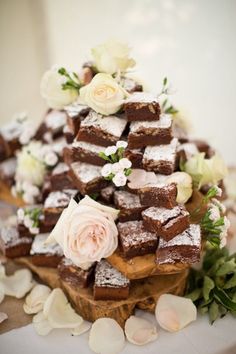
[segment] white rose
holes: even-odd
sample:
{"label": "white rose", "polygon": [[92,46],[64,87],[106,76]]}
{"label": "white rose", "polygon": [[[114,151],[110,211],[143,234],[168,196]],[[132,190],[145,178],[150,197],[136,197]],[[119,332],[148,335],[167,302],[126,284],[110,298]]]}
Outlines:
{"label": "white rose", "polygon": [[177,196],[176,201],[181,204],[185,204],[192,195],[193,191],[192,183],[192,179],[190,175],[185,172],[175,172],[167,178],[167,182],[172,183],[176,183],[177,187]]}
{"label": "white rose", "polygon": [[118,84],[116,80],[113,79],[111,75],[99,73],[93,79],[89,84],[85,86],[80,89],[80,97],[82,101],[98,113],[100,113],[104,115],[108,115],[116,113],[121,107],[127,94],[122,87]]}
{"label": "white rose", "polygon": [[130,49],[126,43],[122,43],[115,40],[108,40],[108,41],[96,47],[91,50],[95,65],[99,72],[113,74],[117,72],[125,72],[129,68],[135,66],[135,60],[129,57]]}
{"label": "white rose", "polygon": [[65,106],[70,104],[75,101],[78,97],[78,92],[74,89],[70,89],[62,90],[62,84],[65,83],[65,79],[62,75],[58,73],[58,68],[53,68],[47,71],[43,76],[41,82],[40,88],[41,96],[46,100],[49,107],[55,109],[61,109]]}
{"label": "white rose", "polygon": [[44,162],[37,157],[40,155],[40,151],[43,145],[39,142],[33,142],[28,145],[22,148],[17,157],[16,180],[23,182],[24,181],[37,186],[42,186],[46,172],[46,168]]}
{"label": "white rose", "polygon": [[118,233],[116,225],[114,221],[117,217],[119,211],[112,208],[104,206],[94,201],[90,197],[86,196],[78,205],[72,198],[69,205],[63,212],[56,225],[51,233],[47,242],[49,242],[54,238],[62,248],[65,256],[82,269],[88,269],[92,263],[98,261],[111,255],[116,249],[118,245]]}

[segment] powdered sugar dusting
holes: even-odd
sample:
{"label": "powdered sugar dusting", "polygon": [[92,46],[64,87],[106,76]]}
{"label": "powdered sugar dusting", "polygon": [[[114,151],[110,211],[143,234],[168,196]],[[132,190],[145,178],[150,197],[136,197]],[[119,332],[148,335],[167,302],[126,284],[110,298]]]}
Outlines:
{"label": "powdered sugar dusting", "polygon": [[31,247],[30,255],[41,254],[46,254],[62,256],[63,254],[62,248],[57,243],[53,243],[45,244],[46,239],[48,238],[49,234],[40,234],[36,236],[35,237]]}
{"label": "powdered sugar dusting", "polygon": [[174,164],[175,163],[177,144],[178,146],[178,139],[174,138],[171,142],[170,144],[155,146],[147,146],[145,149],[144,153],[143,160],[164,161],[168,161]]}
{"label": "powdered sugar dusting", "polygon": [[170,128],[172,124],[172,119],[170,115],[165,114],[161,114],[159,120],[151,121],[135,121],[131,123],[130,128],[130,132],[135,133],[139,132],[140,130],[152,128],[156,129],[165,128]]}
{"label": "powdered sugar dusting", "polygon": [[45,118],[45,122],[48,128],[55,130],[63,127],[66,123],[66,113],[62,111],[52,110],[47,114]]}
{"label": "powdered sugar dusting", "polygon": [[1,163],[0,166],[0,173],[1,173],[5,176],[10,176],[14,175],[17,163],[16,158],[14,157],[9,159],[8,159]]}
{"label": "powdered sugar dusting", "polygon": [[80,148],[86,151],[98,154],[101,152],[104,152],[105,148],[102,146],[95,145],[87,142],[81,141],[74,141],[72,145],[72,147],[76,148]]}
{"label": "powdered sugar dusting", "polygon": [[18,231],[16,228],[12,227],[3,227],[1,231],[1,238],[5,246],[14,246],[27,243],[28,244],[32,242],[32,239],[27,237],[24,237],[20,238],[19,235]]}
{"label": "powdered sugar dusting", "polygon": [[144,92],[135,92],[124,102],[127,103],[147,103],[158,102],[157,97],[150,93]]}
{"label": "powdered sugar dusting", "polygon": [[60,163],[53,169],[52,174],[53,175],[61,174],[66,172],[70,169],[69,168],[66,164],[61,162],[62,163]]}
{"label": "powdered sugar dusting", "polygon": [[76,196],[75,195],[77,194],[77,190],[71,189],[65,189],[67,190],[59,191],[54,191],[50,193],[46,199],[44,204],[44,208],[59,208],[57,207],[63,208],[67,207],[69,203],[71,198]]}
{"label": "powdered sugar dusting", "polygon": [[185,231],[171,239],[170,241],[165,241],[164,239],[160,238],[159,244],[159,248],[169,247],[182,246],[193,246],[198,247],[201,243],[201,230],[199,225],[195,224],[190,224],[189,229],[188,227]]}
{"label": "powdered sugar dusting", "polygon": [[117,288],[129,286],[130,282],[125,276],[116,269],[109,264],[106,260],[102,260],[97,264],[95,274],[95,286],[104,287],[117,287]]}
{"label": "powdered sugar dusting", "polygon": [[178,205],[171,209],[168,209],[160,207],[151,207],[142,212],[142,215],[152,219],[156,221],[160,221],[161,224],[163,224],[170,219],[178,217],[180,215],[189,215],[189,213],[181,206]]}
{"label": "powdered sugar dusting", "polygon": [[122,223],[118,223],[117,227],[121,238],[122,238],[122,244],[126,247],[139,244],[144,242],[155,241],[157,240],[157,235],[148,231],[144,228],[143,223],[142,221],[129,221]]}
{"label": "powdered sugar dusting", "polygon": [[140,202],[139,196],[135,194],[130,193],[126,191],[115,191],[114,196],[115,202],[119,208],[137,208],[142,206]]}
{"label": "powdered sugar dusting", "polygon": [[71,164],[71,167],[74,172],[77,176],[83,183],[87,183],[97,178],[102,178],[101,175],[101,169],[103,169],[99,166],[92,165],[85,163],[79,162],[75,162]]}

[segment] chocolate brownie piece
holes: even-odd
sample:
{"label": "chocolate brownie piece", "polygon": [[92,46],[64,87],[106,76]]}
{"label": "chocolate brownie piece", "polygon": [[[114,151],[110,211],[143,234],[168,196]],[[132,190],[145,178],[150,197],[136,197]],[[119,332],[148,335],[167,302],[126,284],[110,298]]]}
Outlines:
{"label": "chocolate brownie piece", "polygon": [[62,212],[68,205],[71,199],[75,197],[78,192],[77,190],[73,189],[65,189],[67,190],[59,191],[54,191],[49,194],[44,203],[44,206],[43,211],[45,219],[44,221],[45,225],[52,226],[56,224]]}
{"label": "chocolate brownie piece", "polygon": [[75,287],[84,288],[88,287],[93,280],[94,278],[94,266],[91,266],[88,270],[84,270],[74,264],[70,259],[65,258],[64,257],[58,265],[58,272],[61,279]]}
{"label": "chocolate brownie piece", "polygon": [[153,121],[135,121],[130,124],[130,132],[128,136],[128,145],[130,149],[134,149],[141,148],[145,147],[149,145],[153,146],[154,145],[169,144],[172,139],[172,119],[170,115],[162,114],[159,120]]}
{"label": "chocolate brownie piece", "polygon": [[69,168],[65,163],[61,162],[60,162],[52,171],[50,178],[51,185],[51,189],[52,191],[59,190],[70,189],[74,189],[75,187],[71,179],[68,174],[69,170]]}
{"label": "chocolate brownie piece", "polygon": [[199,151],[200,152],[204,152],[206,157],[207,158],[211,158],[215,153],[214,149],[205,141],[203,140],[193,139],[195,140],[190,140],[190,142],[194,143],[197,147]]}
{"label": "chocolate brownie piece", "polygon": [[120,221],[140,220],[141,218],[141,213],[146,207],[142,205],[141,206],[140,200],[138,195],[130,193],[130,192],[122,190],[118,191],[115,191],[114,196],[114,203],[116,207],[116,208],[120,210],[119,215],[118,217]]}
{"label": "chocolate brownie piece", "polygon": [[3,254],[4,255],[9,258],[13,258],[25,256],[29,254],[32,242],[32,238],[26,237],[20,237],[17,228],[13,227],[2,227],[0,234],[0,250]]}
{"label": "chocolate brownie piece", "polygon": [[14,184],[14,180],[16,168],[17,162],[15,157],[12,157],[0,163],[0,180],[10,187]]}
{"label": "chocolate brownie piece", "polygon": [[53,243],[45,244],[45,242],[50,234],[40,234],[36,236],[35,237],[31,247],[30,254],[32,257],[32,263],[37,266],[43,267],[47,267],[56,268],[61,260],[63,256],[63,252],[61,248],[58,243]]}
{"label": "chocolate brownie piece", "polygon": [[190,142],[186,142],[178,146],[177,149],[178,159],[183,159],[181,160],[185,162],[190,158],[198,153],[199,153],[199,151],[196,145],[196,144]]}
{"label": "chocolate brownie piece", "polygon": [[14,120],[9,123],[3,126],[0,130],[0,135],[2,136],[3,140],[3,149],[5,150],[6,158],[14,155],[14,154],[21,146],[21,144],[19,140],[21,135],[22,134],[25,127],[22,121]]}
{"label": "chocolate brownie piece", "polygon": [[127,119],[129,122],[136,121],[154,121],[159,120],[161,111],[159,103],[157,97],[149,93],[143,92],[134,92],[126,101],[124,107]]}
{"label": "chocolate brownie piece", "polygon": [[143,168],[142,160],[143,158],[143,154],[144,150],[142,149],[131,149],[127,148],[124,153],[125,157],[129,159],[130,160],[132,164],[132,168]]}
{"label": "chocolate brownie piece", "polygon": [[100,195],[100,199],[104,202],[108,204],[113,204],[113,199],[115,190],[115,186],[114,185],[110,185],[106,187],[102,189],[101,188]]}
{"label": "chocolate brownie piece", "polygon": [[137,83],[136,81],[131,78],[125,77],[121,77],[121,81],[120,83],[121,85],[128,93],[141,92],[143,91],[143,89],[142,85]]}
{"label": "chocolate brownie piece", "polygon": [[162,238],[160,238],[158,247],[156,253],[156,263],[160,264],[177,263],[177,262],[190,264],[194,263],[199,262],[200,258],[201,246],[201,230],[199,225],[195,224],[190,224],[189,228],[180,234],[171,239],[172,240],[167,241]]}
{"label": "chocolate brownie piece", "polygon": [[115,268],[110,265],[106,260],[102,260],[96,265],[95,275],[95,279],[93,291],[94,299],[97,300],[120,300],[128,298],[129,294],[129,290],[130,282],[126,277]]}
{"label": "chocolate brownie piece", "polygon": [[54,141],[50,144],[54,152],[58,155],[61,160],[62,160],[63,153],[63,149],[67,146],[67,144],[66,140],[64,136],[58,138],[54,140],[52,140]]}
{"label": "chocolate brownie piece", "polygon": [[73,133],[72,129],[67,125],[65,125],[63,129],[63,134],[66,140],[67,144],[72,144],[73,140],[74,140],[75,136]]}
{"label": "chocolate brownie piece", "polygon": [[0,131],[0,161],[4,161],[6,159],[10,157],[11,153],[10,148],[8,144],[5,140]]}
{"label": "chocolate brownie piece", "polygon": [[59,110],[51,109],[47,111],[47,112],[42,123],[41,123],[36,132],[35,137],[36,140],[41,140],[48,143],[52,140],[56,138],[61,136],[63,132],[63,129],[66,123],[67,115],[65,111]]}
{"label": "chocolate brownie piece", "polygon": [[102,146],[92,144],[87,142],[81,141],[74,141],[72,145],[72,151],[71,156],[74,162],[75,161],[79,161],[87,163],[94,165],[102,166],[108,162],[98,156],[100,152],[104,152],[105,148]]}
{"label": "chocolate brownie piece", "polygon": [[158,244],[158,237],[156,233],[148,232],[144,227],[143,221],[128,221],[123,223],[119,222],[117,226],[119,234],[119,238],[122,252],[126,258],[130,258],[147,254],[155,252]]}
{"label": "chocolate brownie piece", "polygon": [[163,207],[169,209],[170,209],[177,205],[176,199],[177,195],[177,187],[175,183],[167,184],[162,183],[164,184],[156,184],[145,186],[147,187],[140,188],[138,192],[140,197],[140,201],[142,205],[148,206],[152,206]]}
{"label": "chocolate brownie piece", "polygon": [[103,188],[104,188],[108,185],[108,181],[107,181],[102,177],[101,172],[102,167],[80,162],[75,162],[70,165],[70,169],[69,174],[71,177],[75,185],[78,189],[82,195],[90,194],[98,192]]}
{"label": "chocolate brownie piece", "polygon": [[114,145],[120,138],[122,134],[125,129],[127,123],[126,119],[122,116],[103,116],[91,110],[88,115],[81,123],[79,131],[76,140],[81,141],[85,141],[97,145],[107,146]]}
{"label": "chocolate brownie piece", "polygon": [[150,171],[161,174],[168,175],[172,174],[174,172],[176,165],[177,149],[178,141],[175,137],[171,142],[170,144],[155,146],[147,146],[145,149],[142,162],[145,170]]}
{"label": "chocolate brownie piece", "polygon": [[183,205],[178,205],[173,208],[169,209],[157,207],[151,207],[147,209],[142,212],[142,216],[144,224],[144,226],[148,231],[157,233],[157,235],[168,241],[174,237],[182,232],[189,227],[189,213]]}
{"label": "chocolate brownie piece", "polygon": [[74,136],[74,138],[77,134],[78,133],[81,121],[87,116],[90,110],[90,109],[88,106],[79,104],[78,103],[74,103],[74,104],[69,105],[64,108],[67,115],[67,125],[71,132]]}

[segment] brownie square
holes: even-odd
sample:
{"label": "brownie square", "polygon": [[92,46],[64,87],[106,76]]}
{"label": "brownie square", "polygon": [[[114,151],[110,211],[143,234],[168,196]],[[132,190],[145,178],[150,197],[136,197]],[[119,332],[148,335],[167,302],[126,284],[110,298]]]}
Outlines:
{"label": "brownie square", "polygon": [[0,234],[0,250],[3,254],[4,255],[9,258],[13,258],[25,256],[29,254],[32,242],[32,238],[26,237],[20,237],[17,228],[13,227],[2,227]]}
{"label": "brownie square", "polygon": [[0,163],[0,180],[10,187],[14,184],[14,180],[16,168],[17,162],[15,157],[12,157]]}
{"label": "brownie square", "polygon": [[156,97],[153,95],[149,93],[143,92],[134,92],[126,101],[124,107],[127,119],[129,122],[136,121],[152,121],[159,120],[161,111],[159,103]]}
{"label": "brownie square", "polygon": [[142,85],[137,83],[136,81],[131,78],[125,77],[121,77],[121,85],[128,93],[141,92],[143,91],[143,89]]}
{"label": "brownie square", "polygon": [[67,115],[67,119],[66,121],[67,125],[74,136],[78,133],[81,121],[87,116],[90,110],[90,109],[88,106],[76,103],[67,106],[64,108]]}
{"label": "brownie square", "polygon": [[144,227],[143,221],[128,221],[123,223],[119,222],[117,226],[119,234],[119,238],[122,252],[126,258],[130,258],[147,254],[155,252],[158,244],[158,238],[157,234],[147,231]]}
{"label": "brownie square", "polygon": [[47,267],[56,268],[61,260],[63,256],[63,252],[60,246],[56,242],[54,243],[45,244],[45,242],[50,234],[40,234],[36,236],[35,236],[31,247],[30,254],[32,257],[32,263],[37,266],[43,267]]}
{"label": "brownie square", "polygon": [[9,157],[10,157],[11,154],[10,149],[7,142],[5,140],[0,131],[0,161],[3,161]]}
{"label": "brownie square", "polygon": [[85,141],[97,145],[107,146],[114,145],[120,138],[127,124],[127,122],[125,118],[121,116],[103,116],[91,110],[88,115],[81,123],[79,131],[76,140],[81,141]]}
{"label": "brownie square", "polygon": [[144,226],[148,231],[157,233],[161,237],[167,241],[171,239],[182,232],[189,227],[189,213],[183,205],[178,205],[173,208],[169,209],[157,207],[151,207],[147,209],[142,212],[142,219],[143,217]]}
{"label": "brownie square", "polygon": [[68,205],[71,199],[75,197],[78,192],[77,190],[73,189],[65,189],[67,190],[59,191],[55,191],[51,192],[45,200],[44,205],[43,211],[45,220],[44,221],[45,225],[52,226],[56,224],[62,212]]}
{"label": "brownie square", "polygon": [[195,224],[191,224],[185,231],[171,239],[172,240],[167,241],[162,238],[160,238],[158,247],[156,253],[156,263],[160,264],[177,263],[177,262],[190,264],[194,263],[199,262],[200,258],[201,248],[201,230],[199,225]]}
{"label": "brownie square", "polygon": [[96,300],[120,300],[128,298],[129,294],[129,290],[130,282],[125,276],[116,269],[109,264],[106,260],[101,260],[97,265],[95,271],[95,279],[93,291],[95,301]]}
{"label": "brownie square", "polygon": [[151,121],[135,121],[130,124],[130,132],[128,136],[128,145],[130,149],[134,149],[141,148],[151,145],[152,146],[154,145],[169,144],[172,139],[172,119],[170,115],[162,114],[159,120]]}
{"label": "brownie square", "polygon": [[43,121],[38,128],[35,135],[35,139],[37,140],[41,140],[45,142],[51,142],[48,140],[51,140],[61,136],[63,132],[63,129],[66,123],[66,121],[67,115],[65,111],[60,110],[50,109],[46,114]]}
{"label": "brownie square", "polygon": [[51,190],[53,191],[57,190],[70,189],[74,189],[75,187],[71,179],[68,174],[69,170],[69,168],[65,163],[61,162],[60,162],[52,171],[50,178],[51,186]]}
{"label": "brownie square", "polygon": [[71,164],[69,174],[71,177],[75,185],[79,190],[82,195],[90,194],[98,192],[103,188],[104,188],[108,185],[108,181],[107,181],[102,177],[101,172],[102,167],[89,164],[81,162],[75,162]]}
{"label": "brownie square", "polygon": [[91,266],[88,270],[84,270],[74,264],[70,259],[65,258],[64,257],[58,265],[58,272],[61,279],[66,282],[71,284],[72,286],[82,288],[87,288],[93,280],[94,278],[94,266]]}
{"label": "brownie square", "polygon": [[198,153],[199,153],[199,151],[197,147],[194,143],[186,142],[188,143],[184,143],[178,146],[177,150],[178,158],[183,160],[185,162],[193,156]]}
{"label": "brownie square", "polygon": [[50,144],[54,152],[59,156],[60,160],[62,160],[63,153],[63,149],[67,146],[67,144],[66,140],[64,136],[62,136],[58,138],[54,140],[52,140],[54,141]]}
{"label": "brownie square", "polygon": [[3,126],[0,130],[0,135],[2,136],[3,140],[3,144],[6,156],[6,157],[10,157],[11,156],[19,149],[20,149],[21,145],[19,141],[20,136],[24,130],[24,126],[21,121],[15,120],[14,120],[9,123]]}
{"label": "brownie square", "polygon": [[102,166],[108,162],[103,159],[99,156],[99,152],[104,152],[105,148],[105,147],[97,145],[82,141],[74,141],[72,145],[72,151],[71,156],[74,162],[75,161],[79,161],[87,163],[94,165]]}
{"label": "brownie square", "polygon": [[164,184],[155,184],[140,188],[138,192],[140,197],[140,201],[142,205],[149,206],[163,207],[169,209],[170,209],[177,205],[176,199],[177,195],[177,187],[175,183],[167,184],[162,183]]}
{"label": "brownie square", "polygon": [[124,153],[126,158],[127,158],[131,161],[132,165],[132,168],[137,168],[142,169],[143,167],[142,161],[143,159],[143,154],[144,150],[142,149],[131,149],[127,148]]}
{"label": "brownie square", "polygon": [[118,191],[115,191],[114,196],[114,203],[116,207],[116,208],[120,210],[119,215],[118,217],[120,221],[124,222],[125,221],[136,220],[140,220],[141,218],[141,213],[146,207],[142,205],[141,206],[140,200],[138,195],[130,193],[130,192],[122,190]]}
{"label": "brownie square", "polygon": [[177,149],[178,141],[175,137],[170,144],[155,146],[147,146],[145,149],[142,162],[145,170],[166,175],[169,175],[173,173],[175,169],[176,165]]}
{"label": "brownie square", "polygon": [[104,202],[108,204],[113,204],[113,199],[115,190],[115,186],[111,184],[111,185],[108,186],[102,189],[101,190],[100,195],[100,199]]}

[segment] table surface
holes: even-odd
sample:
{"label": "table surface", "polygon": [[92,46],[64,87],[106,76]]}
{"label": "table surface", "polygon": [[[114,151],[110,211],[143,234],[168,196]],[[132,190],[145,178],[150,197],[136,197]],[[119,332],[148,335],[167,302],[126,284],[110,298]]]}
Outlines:
{"label": "table surface", "polygon": [[[232,354],[236,353],[236,320],[230,314],[222,319],[217,321],[212,325],[209,324],[207,316],[199,316],[196,321],[178,333],[169,333],[159,328],[158,331],[159,335],[156,341],[147,345],[140,347],[127,343],[122,353],[125,354],[183,354]],[[92,354],[88,346],[88,332],[80,336],[72,337],[67,330],[55,330],[45,337],[41,337],[37,335],[32,325],[13,330],[0,336],[0,354],[39,354],[43,353],[58,354],[72,353],[87,354]],[[154,316],[138,310],[136,314],[149,319],[155,321]]]}

